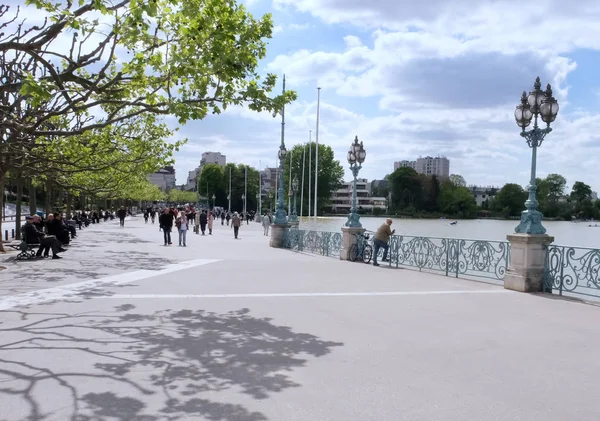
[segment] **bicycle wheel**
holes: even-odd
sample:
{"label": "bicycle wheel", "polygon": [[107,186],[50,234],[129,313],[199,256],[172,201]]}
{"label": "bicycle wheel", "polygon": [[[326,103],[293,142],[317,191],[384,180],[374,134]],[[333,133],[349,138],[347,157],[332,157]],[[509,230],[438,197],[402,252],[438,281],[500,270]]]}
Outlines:
{"label": "bicycle wheel", "polygon": [[357,260],[358,256],[358,248],[357,244],[352,244],[351,249],[350,247],[348,259],[352,262],[354,262]]}
{"label": "bicycle wheel", "polygon": [[372,246],[368,245],[367,245],[364,246],[363,255],[363,262],[367,264],[370,263],[372,257],[373,251]]}

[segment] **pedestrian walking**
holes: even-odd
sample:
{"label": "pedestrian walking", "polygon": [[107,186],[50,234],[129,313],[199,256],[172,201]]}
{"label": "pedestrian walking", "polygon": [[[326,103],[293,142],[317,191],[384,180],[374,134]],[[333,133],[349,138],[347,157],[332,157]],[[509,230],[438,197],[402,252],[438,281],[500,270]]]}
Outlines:
{"label": "pedestrian walking", "polygon": [[120,226],[123,227],[124,227],[124,223],[127,212],[125,208],[123,207],[121,207],[117,212],[120,222]]}
{"label": "pedestrian walking", "polygon": [[179,246],[187,247],[186,246],[186,236],[188,228],[188,220],[186,214],[182,211],[177,218],[176,221],[176,225],[178,229],[179,239]]}
{"label": "pedestrian walking", "polygon": [[377,259],[378,253],[380,248],[384,248],[384,253],[382,261],[387,262],[388,260],[387,258],[389,246],[389,238],[395,233],[395,229],[391,231],[392,219],[388,218],[384,224],[382,224],[375,234],[374,241],[373,266],[379,266]]}
{"label": "pedestrian walking", "polygon": [[171,234],[173,223],[174,216],[171,212],[169,208],[165,208],[164,213],[160,215],[159,220],[159,227],[163,230],[164,240],[164,245],[166,246],[172,244],[171,238]]}
{"label": "pedestrian walking", "polygon": [[206,227],[208,220],[207,214],[205,210],[204,209],[200,215],[199,221],[200,223],[200,229],[202,233],[202,235],[205,235]]}
{"label": "pedestrian walking", "polygon": [[213,224],[214,220],[213,211],[210,211],[208,214],[208,219],[207,226],[208,224],[209,235],[212,235]]}
{"label": "pedestrian walking", "polygon": [[262,224],[264,231],[264,235],[267,236],[269,235],[269,229],[271,222],[270,216],[266,213],[265,214],[262,219]]}
{"label": "pedestrian walking", "polygon": [[241,225],[242,221],[238,213],[234,212],[233,216],[231,219],[231,225],[234,231],[234,238],[238,240],[239,229]]}

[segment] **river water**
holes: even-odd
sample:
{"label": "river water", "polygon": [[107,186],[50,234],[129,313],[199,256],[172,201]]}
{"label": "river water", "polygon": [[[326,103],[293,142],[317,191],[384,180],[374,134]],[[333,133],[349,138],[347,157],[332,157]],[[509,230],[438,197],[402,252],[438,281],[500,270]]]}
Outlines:
{"label": "river water", "polygon": [[[450,225],[451,220],[417,219],[401,219],[393,218],[392,228],[396,230],[396,234],[401,234],[413,236],[445,237],[484,240],[505,241],[507,234],[514,233],[514,228],[518,225],[518,221],[490,220],[479,219],[475,220],[459,220],[456,225]],[[544,221],[543,225],[547,230],[547,234],[555,237],[554,244],[559,245],[581,247],[600,248],[600,222],[597,227],[590,227],[588,222],[583,223]],[[320,217],[316,220],[303,217],[300,223],[300,229],[324,231],[340,231],[347,219],[346,217]],[[385,222],[385,218],[373,217],[361,217],[361,222],[364,228],[374,232],[381,224]]]}

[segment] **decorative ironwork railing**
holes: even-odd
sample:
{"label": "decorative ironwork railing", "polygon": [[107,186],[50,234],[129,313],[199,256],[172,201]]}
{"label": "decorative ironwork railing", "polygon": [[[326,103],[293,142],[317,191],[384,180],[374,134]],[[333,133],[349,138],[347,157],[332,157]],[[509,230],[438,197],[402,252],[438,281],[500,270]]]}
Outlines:
{"label": "decorative ironwork railing", "polygon": [[600,249],[596,249],[580,247],[572,247],[556,245],[548,245],[546,248],[546,256],[543,281],[544,283],[544,291],[549,292],[556,290],[560,295],[567,293],[596,297],[600,297]]}
{"label": "decorative ironwork railing", "polygon": [[448,276],[463,276],[492,279],[502,281],[510,260],[510,246],[509,242],[461,239],[397,235],[390,238],[389,249],[390,265],[401,266],[411,266],[423,270],[441,272]]}
{"label": "decorative ironwork railing", "polygon": [[311,253],[332,257],[339,257],[342,244],[342,233],[322,231],[314,231],[295,229],[289,229],[286,233],[284,239],[284,247],[295,251]]}

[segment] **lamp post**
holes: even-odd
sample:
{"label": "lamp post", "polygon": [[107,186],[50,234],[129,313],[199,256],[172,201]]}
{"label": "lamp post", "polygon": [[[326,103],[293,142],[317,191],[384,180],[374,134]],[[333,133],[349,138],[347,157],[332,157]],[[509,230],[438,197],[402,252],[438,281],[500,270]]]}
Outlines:
{"label": "lamp post", "polygon": [[246,207],[246,198],[245,194],[242,194],[241,199],[242,197],[243,205],[243,213],[245,217]]}
{"label": "lamp post", "polygon": [[291,185],[291,188],[293,196],[293,210],[289,218],[288,222],[291,223],[297,224],[298,222],[297,207],[296,208],[297,203],[296,198],[297,200],[298,183],[299,185],[297,177],[295,175]]}
{"label": "lamp post", "polygon": [[348,216],[348,220],[344,225],[351,228],[361,228],[362,226],[360,222],[360,216],[357,212],[357,191],[356,193],[357,177],[359,172],[366,157],[366,152],[361,141],[360,143],[357,136],[356,136],[348,152],[347,158],[353,175],[353,188],[352,205],[350,213]]}
{"label": "lamp post", "polygon": [[[276,209],[274,221],[274,224],[281,225],[287,224],[287,216],[284,203],[284,165],[287,152],[284,141],[285,137],[285,107],[284,105],[278,113],[281,115],[281,141],[278,153],[279,165],[279,178]],[[282,92],[285,96],[285,74],[283,77],[283,85]],[[274,113],[274,117],[278,114],[277,113]]]}
{"label": "lamp post", "polygon": [[215,201],[216,197],[214,193],[212,196],[213,206],[212,205],[213,209],[215,205]]}
{"label": "lamp post", "polygon": [[[552,131],[550,125],[555,119],[559,110],[559,106],[557,101],[553,96],[551,85],[548,84],[546,90],[542,91],[539,77],[537,77],[534,84],[534,89],[527,95],[525,91],[522,93],[521,102],[516,108],[515,113],[516,124],[522,129],[520,134],[526,141],[528,146],[532,149],[531,174],[530,181],[528,188],[529,193],[527,201],[525,203],[526,210],[522,212],[520,224],[515,228],[515,233],[534,234],[545,234],[546,230],[542,224],[543,215],[538,210],[538,202],[536,198],[536,170],[537,148],[541,146],[545,136]],[[538,126],[538,116],[546,125],[545,129]],[[534,123],[533,128],[528,131],[526,129],[530,124],[533,118]]]}

